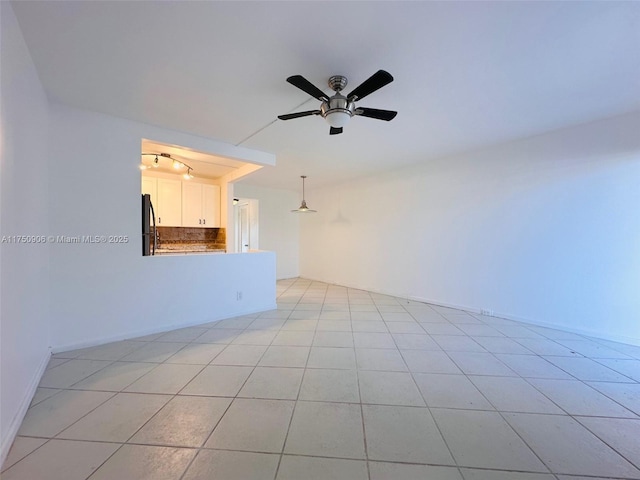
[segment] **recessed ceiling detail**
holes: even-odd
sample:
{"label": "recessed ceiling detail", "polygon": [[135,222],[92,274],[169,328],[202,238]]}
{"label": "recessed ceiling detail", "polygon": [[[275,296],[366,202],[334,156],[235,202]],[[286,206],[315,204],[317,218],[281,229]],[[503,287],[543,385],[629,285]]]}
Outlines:
{"label": "recessed ceiling detail", "polygon": [[145,139],[142,143],[142,151],[140,169],[145,170],[149,169],[155,171],[182,175],[185,179],[194,177],[216,179],[223,177],[248,165],[255,165],[249,163],[191,149],[181,146],[164,144],[159,142]]}

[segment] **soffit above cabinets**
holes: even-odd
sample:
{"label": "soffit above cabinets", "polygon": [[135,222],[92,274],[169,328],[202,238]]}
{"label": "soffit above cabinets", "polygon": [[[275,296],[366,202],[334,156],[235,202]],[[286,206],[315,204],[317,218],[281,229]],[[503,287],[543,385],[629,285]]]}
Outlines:
{"label": "soffit above cabinets", "polygon": [[[182,174],[186,172],[188,168],[182,167],[178,169],[173,168],[171,158],[188,165],[194,170],[192,172],[195,178],[217,179],[229,174],[247,165],[252,165],[248,163],[178,146],[164,144],[148,140],[143,140],[142,145],[142,153],[148,153],[157,154],[159,159],[159,167],[151,169],[154,171],[173,174]],[[142,164],[150,167],[156,157],[149,155],[142,156]],[[166,154],[170,155],[171,159],[161,156],[160,154]]]}

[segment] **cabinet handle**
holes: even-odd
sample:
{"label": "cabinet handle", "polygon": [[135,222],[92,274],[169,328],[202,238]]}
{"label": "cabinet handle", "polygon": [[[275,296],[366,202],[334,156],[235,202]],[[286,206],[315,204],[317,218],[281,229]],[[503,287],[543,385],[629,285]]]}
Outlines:
{"label": "cabinet handle", "polygon": [[199,220],[199,224],[202,224],[202,220],[200,218]]}
{"label": "cabinet handle", "polygon": [[161,222],[161,217],[158,217],[158,224],[162,223]]}
{"label": "cabinet handle", "polygon": [[203,224],[206,224],[206,219],[204,219],[202,220]]}

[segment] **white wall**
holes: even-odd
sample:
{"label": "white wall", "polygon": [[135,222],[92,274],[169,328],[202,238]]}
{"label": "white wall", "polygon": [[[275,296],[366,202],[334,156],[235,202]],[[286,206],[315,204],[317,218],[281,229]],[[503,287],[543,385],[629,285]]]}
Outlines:
{"label": "white wall", "polygon": [[275,252],[277,257],[276,266],[278,279],[297,277],[299,273],[299,214],[290,213],[291,209],[298,208],[300,201],[299,193],[285,190],[255,186],[237,182],[234,186],[234,197],[259,199],[259,241],[260,249]]}
{"label": "white wall", "polygon": [[[123,244],[56,244],[51,246],[52,322],[55,327],[51,335],[54,351],[134,336],[184,325],[201,323],[238,314],[268,309],[275,305],[275,257],[270,253],[165,257],[141,257],[140,173],[138,166],[142,138],[214,153],[218,148],[217,142],[105,115],[52,104],[51,139],[52,164],[57,165],[50,173],[50,230],[52,235],[127,235],[131,241]],[[238,291],[243,291],[243,300],[236,301]]]}
{"label": "white wall", "polygon": [[[1,131],[1,207],[0,224],[1,236],[24,235],[37,235],[47,230],[48,219],[47,210],[48,198],[47,185],[48,163],[47,147],[48,129],[48,104],[10,3],[0,1],[1,35],[0,79],[1,93],[0,107]],[[47,244],[12,244],[3,242],[0,246],[0,435],[0,465],[6,455],[49,357],[49,326],[48,322],[49,290],[48,276],[49,248]]]}
{"label": "white wall", "polygon": [[332,188],[310,191],[319,214],[305,218],[301,225],[301,276],[474,310],[489,309],[501,316],[552,325],[607,338],[640,344],[640,139],[640,112],[543,135],[382,175]]}
{"label": "white wall", "polygon": [[[89,236],[128,236],[128,243],[87,243],[1,244],[0,257],[0,347],[0,465],[5,458],[52,351],[57,351],[102,343],[275,307],[275,255],[271,252],[231,255],[142,257],[141,240],[140,153],[143,138],[266,165],[276,163],[273,155],[130,121],[48,103],[9,1],[0,3],[1,31],[1,154],[0,235]],[[237,300],[237,292],[242,292],[242,300]]]}

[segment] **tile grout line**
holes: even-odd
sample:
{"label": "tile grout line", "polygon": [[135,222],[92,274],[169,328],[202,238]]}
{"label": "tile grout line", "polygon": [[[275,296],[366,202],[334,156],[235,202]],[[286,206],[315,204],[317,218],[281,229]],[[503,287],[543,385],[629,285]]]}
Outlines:
{"label": "tile grout line", "polygon": [[[131,435],[123,442],[117,442],[121,445],[93,471],[85,480],[89,480],[95,473],[99,471],[101,467],[119,452],[129,441],[161,411],[165,408],[167,404],[173,400],[178,394],[176,393],[160,408],[145,422]],[[132,382],[108,399],[107,401],[112,399],[121,393],[126,393],[141,394],[136,392],[124,392],[124,390],[140,379],[158,368],[163,362],[159,363],[148,372],[147,372],[138,378],[132,381]],[[199,374],[204,369],[204,365],[197,374],[193,378]],[[143,393],[146,394],[152,394],[150,393]],[[70,428],[73,424],[72,425],[66,428]],[[152,395],[158,395],[157,393]]]}
{"label": "tile grout line", "polygon": [[[211,366],[212,362],[230,346],[232,345],[233,340],[226,344],[206,365],[185,363],[186,364],[177,364],[167,363],[168,360],[190,345],[198,344],[200,343],[194,342],[198,337],[188,341],[180,341],[176,340],[167,342],[160,339],[164,336],[169,335],[172,331],[161,333],[157,338],[140,343],[145,343],[137,348],[143,348],[150,344],[157,343],[183,343],[183,346],[164,360],[160,362],[139,361],[139,363],[144,363],[155,364],[152,368],[115,393],[111,390],[87,390],[72,388],[76,385],[112,366],[117,363],[137,363],[134,361],[127,361],[121,360],[134,352],[128,352],[117,359],[106,359],[109,363],[100,369],[64,388],[59,389],[59,391],[35,404],[33,404],[30,408],[35,406],[66,391],[71,392],[91,391],[98,392],[112,393],[112,395],[78,419],[65,427],[53,437],[42,437],[23,435],[28,438],[43,438],[45,442],[14,464],[15,465],[31,455],[53,440],[76,441],[80,442],[85,441],[80,439],[60,439],[56,437],[77,423],[115,397],[121,393],[129,393],[139,395],[166,395],[172,397],[157,411],[123,443],[119,442],[100,441],[96,440],[86,442],[111,443],[120,445],[97,469],[90,474],[88,478],[94,475],[96,471],[116,454],[125,444],[134,445],[161,446],[160,445],[138,444],[130,441],[134,436],[162,411],[166,408],[169,403],[179,396],[190,396],[181,393],[197,376],[201,374],[207,366]],[[276,334],[266,346],[266,348],[256,363],[238,391],[233,397],[213,397],[216,398],[231,398],[230,403],[222,414],[209,434],[202,443],[200,447],[173,447],[176,448],[188,448],[196,450],[196,454],[193,456],[180,477],[183,478],[186,474],[201,450],[226,450],[224,449],[205,449],[204,446],[218,426],[235,400],[243,397],[239,397],[240,392],[258,367],[260,362],[270,347],[274,346],[273,342],[279,333],[283,331],[282,328],[290,318],[293,312],[296,311],[296,307],[307,302],[304,303],[305,295],[311,293],[306,300],[315,300],[316,295],[312,295],[319,290],[324,291],[323,300],[321,303],[320,312],[313,331],[313,335],[306,359],[304,367],[301,367],[303,371],[303,375],[299,385],[293,411],[290,418],[281,453],[279,459],[275,475],[277,476],[284,454],[284,450],[295,412],[295,406],[299,400],[306,373],[309,369],[308,365],[312,349],[320,327],[320,318],[328,297],[330,284],[320,283],[325,287],[321,289],[313,285],[317,282],[304,280],[298,286],[296,281],[291,281],[283,291],[278,290],[277,298],[281,297],[291,290],[291,293],[298,297],[295,303],[284,303],[292,306],[290,312],[276,331]],[[470,374],[462,370],[461,373],[487,401],[495,410],[479,410],[482,411],[494,411],[499,413],[501,418],[516,435],[539,460],[547,469],[551,470],[538,455],[511,425],[506,419],[505,414],[524,414],[569,417],[583,428],[592,435],[618,455],[627,461],[632,465],[636,465],[619,451],[582,423],[577,419],[582,417],[589,418],[608,418],[626,420],[630,420],[637,419],[637,413],[633,418],[585,414],[583,415],[577,414],[571,414],[565,409],[561,407],[530,381],[538,377],[525,377],[514,371],[515,377],[507,376],[504,378],[515,378],[522,379],[539,393],[552,404],[557,406],[563,414],[549,413],[538,413],[525,411],[521,412],[504,411],[497,409],[493,402],[476,386],[471,377],[479,376],[480,377],[504,377],[504,375],[486,374]],[[197,365],[201,366],[197,373],[175,394],[167,394],[147,392],[125,392],[124,390],[139,380],[152,372],[157,370],[161,364],[174,365]],[[583,380],[576,375],[560,367],[549,361],[546,357],[555,355],[543,355],[532,351],[531,355],[515,353],[511,355],[529,356],[536,357],[546,362],[562,371],[567,373],[572,381],[578,381],[588,388],[601,395],[608,400],[616,404],[631,414],[635,413],[619,402],[605,393],[601,392],[586,382],[602,382],[615,384],[632,385],[636,385],[639,383],[625,374],[616,370],[598,360],[605,360],[608,358],[595,358],[579,353],[576,355],[560,355],[561,358],[583,358],[588,359],[603,367],[608,369],[625,378],[629,378],[629,382],[598,380]],[[389,329],[389,326],[380,309],[381,304],[377,304],[374,297],[371,296],[371,292],[363,290],[344,287],[346,291],[346,296],[349,313],[349,321],[351,328],[351,338],[354,339],[353,322],[351,312],[351,307],[357,305],[369,305],[367,302],[360,303],[359,294],[363,292],[367,294],[372,303],[376,307],[377,314],[381,316],[387,330],[387,334],[391,336],[396,347],[394,351],[398,351],[412,379],[414,385],[418,390],[425,404],[425,407],[414,407],[417,408],[426,408],[431,413],[431,408],[427,403],[422,392],[418,386],[414,377],[414,373],[408,367],[407,362],[402,353],[403,350],[398,347],[398,340]],[[536,330],[532,328],[528,328],[526,325],[515,322],[507,324],[501,324],[487,323],[481,318],[471,315],[474,318],[482,325],[492,328],[503,326],[519,326],[528,330],[534,334],[539,335],[546,341],[552,342],[565,348],[572,349],[562,343],[564,339],[548,335],[555,334],[553,328],[549,333],[539,328]],[[369,467],[369,461],[367,446],[366,434],[364,422],[364,405],[360,390],[360,378],[359,374],[360,370],[356,360],[356,381],[358,388],[359,402],[362,421],[363,437],[365,445],[365,461],[369,478],[371,474]],[[424,304],[442,318],[442,323],[446,323],[461,329],[463,333],[462,337],[468,338],[477,343],[486,350],[483,345],[478,342],[477,337],[485,337],[482,335],[476,335],[470,334],[464,329],[460,328],[460,325],[474,325],[474,323],[461,323],[449,320],[446,315],[435,309],[428,304]],[[68,358],[60,357],[55,357],[56,360],[66,360],[52,368],[61,367],[72,360],[105,361],[101,359],[79,358],[78,357],[85,354],[77,354],[73,357]],[[518,339],[522,340],[529,337],[523,337],[511,336],[502,332],[497,328],[495,329],[504,336],[503,337],[515,342],[524,348],[530,350],[525,343],[520,343]],[[258,313],[245,328],[241,329],[243,333],[249,330],[262,331],[272,331],[268,328],[264,329],[252,329],[248,328],[258,319],[262,317]],[[413,315],[410,310],[401,305],[402,307],[425,332],[428,337],[432,338],[432,336],[424,327],[423,323],[416,319]],[[510,367],[497,357],[497,353],[489,350],[487,353],[494,359],[501,364],[510,369]],[[440,435],[453,458],[451,451],[437,423],[432,414],[431,416]],[[439,351],[443,352],[454,365],[458,365],[449,354],[451,352],[442,348]],[[580,336],[581,341],[593,341],[591,338]],[[610,345],[604,345],[603,348],[611,348],[612,351],[618,351]],[[630,356],[627,358],[621,360],[633,360],[637,358]],[[348,404],[351,402],[330,402],[328,403]],[[344,347],[347,348],[352,348],[355,354],[356,350],[354,342],[353,347]],[[366,308],[355,310],[364,312],[368,311]],[[326,457],[318,456],[318,458],[341,458],[339,457]],[[215,327],[209,326],[206,331],[212,330]],[[350,300],[351,296],[356,301],[352,304]],[[308,301],[309,305],[315,304],[315,301]],[[550,473],[558,478],[559,473]],[[449,409],[452,410],[461,410],[466,411],[470,409]],[[462,474],[460,468],[463,467],[457,466],[459,473]],[[628,355],[623,352],[617,352],[624,356]],[[298,455],[305,456],[317,457],[312,454],[310,455]],[[412,464],[409,462],[391,462],[394,463],[407,463]],[[547,380],[554,380],[543,377],[539,377]],[[611,357],[612,361],[619,358]],[[343,369],[328,369],[331,370],[345,370]],[[196,326],[184,328],[198,328]],[[40,387],[43,388],[49,388],[53,389],[53,387]],[[316,310],[310,308],[309,312]],[[80,349],[87,350],[92,347]],[[563,379],[557,379],[559,383]],[[204,396],[208,398],[213,398],[206,395]],[[206,334],[204,331],[200,336]],[[195,395],[193,396],[201,397],[201,395]],[[342,304],[342,302],[337,302],[337,304]],[[286,347],[292,345],[282,345]],[[285,367],[289,369],[295,367]],[[477,467],[467,467],[471,469]],[[407,305],[413,305],[408,302]],[[497,336],[494,338],[503,338]],[[221,344],[212,344],[216,346]],[[245,344],[236,344],[240,346]],[[384,369],[380,371],[389,371]],[[135,339],[130,340],[135,342]],[[208,343],[203,344],[208,346]],[[326,330],[330,332],[333,330]],[[421,333],[416,335],[423,335]],[[292,332],[297,330],[291,330]],[[267,366],[266,368],[272,368]]]}
{"label": "tile grout line", "polygon": [[[241,390],[242,390],[264,356],[273,342],[273,339],[258,360],[257,359],[256,364],[243,383],[234,397],[226,397],[228,398],[232,398],[227,407],[216,423],[211,431],[203,441],[198,451],[180,477],[180,480],[182,480],[195,460],[195,459],[205,447],[206,444],[212,436],[222,420],[233,404]],[[223,350],[216,355],[216,357],[224,352],[228,346],[232,344],[233,339],[229,344],[227,344]],[[253,323],[253,321],[242,330],[246,332]],[[254,321],[261,317],[258,315],[254,320]],[[207,365],[211,365],[214,359]],[[279,468],[280,461],[279,459],[278,466]],[[234,340],[239,336],[239,335],[234,338]],[[280,455],[281,460],[282,455]],[[186,388],[186,386],[182,389]],[[277,469],[276,474],[277,476]]]}
{"label": "tile grout line", "polygon": [[[439,435],[447,449],[448,452],[455,465],[456,469],[462,478],[463,476],[457,461],[448,443],[441,430],[441,429],[432,413],[428,403],[417,383],[414,376],[405,359],[401,352],[400,348],[397,346],[397,342],[394,337],[394,342],[398,348],[401,357],[406,367],[412,382],[417,391],[424,402],[425,408],[437,430]],[[412,317],[413,319],[413,315],[408,312]]]}
{"label": "tile grout line", "polygon": [[[294,406],[290,417],[282,446],[278,463],[275,472],[274,479],[276,479],[279,473],[283,458],[285,454],[285,449],[287,444],[289,432],[290,432],[293,421],[298,404],[300,394],[305,377],[308,363],[311,353],[312,347],[310,345],[309,349],[303,370],[303,374],[297,391],[296,398],[294,401]],[[312,341],[312,345],[316,334],[319,320],[317,320]],[[295,311],[295,306],[294,308],[291,312]],[[296,306],[300,304],[299,301]],[[308,287],[305,291],[308,291]]]}
{"label": "tile grout line", "polygon": [[[360,370],[358,367],[358,362],[356,350],[355,345],[355,336],[354,339],[354,348],[353,348],[356,365],[355,366],[356,379],[356,383],[358,390],[358,395],[359,399],[363,438],[365,457],[365,461],[368,479],[371,480],[371,473],[369,453],[366,431],[364,409],[363,401],[360,384]],[[349,302],[349,308],[350,320],[351,318],[351,305]],[[353,332],[353,326],[352,329]]]}

